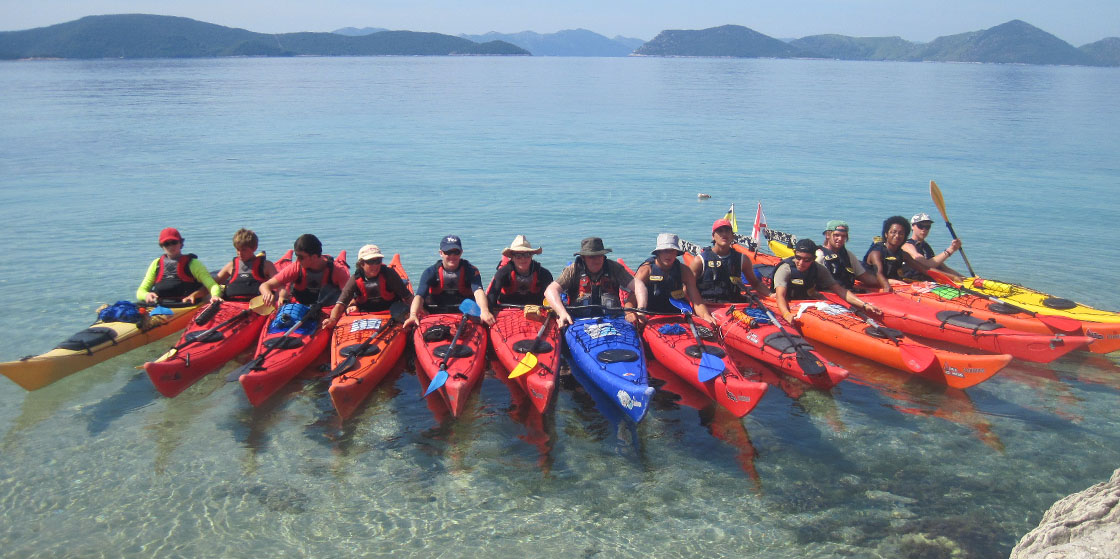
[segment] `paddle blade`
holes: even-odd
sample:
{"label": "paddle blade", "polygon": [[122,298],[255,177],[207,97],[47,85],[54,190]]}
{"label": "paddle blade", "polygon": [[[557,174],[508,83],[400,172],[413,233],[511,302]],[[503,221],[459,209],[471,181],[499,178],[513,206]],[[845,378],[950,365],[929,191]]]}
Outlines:
{"label": "paddle blade", "polygon": [[253,298],[250,302],[248,310],[256,314],[264,316],[272,313],[276,308],[272,305],[265,305],[263,298],[264,297],[258,296]]}
{"label": "paddle blade", "polygon": [[926,370],[936,362],[936,355],[929,348],[902,343],[898,345],[903,360],[907,367],[914,372],[921,372]]}
{"label": "paddle blade", "polygon": [[726,365],[723,360],[711,354],[706,353],[702,353],[698,370],[698,381],[705,382],[718,376],[725,371]]}
{"label": "paddle blade", "polygon": [[947,214],[944,198],[937,184],[932,179],[930,182],[930,192],[931,198],[937,207],[941,215],[946,222],[950,221]]}
{"label": "paddle blade", "polygon": [[1035,317],[1049,327],[1067,333],[1078,333],[1081,329],[1081,322],[1073,318],[1052,315],[1036,314]]}
{"label": "paddle blade", "polygon": [[459,306],[459,309],[464,315],[479,316],[481,312],[479,305],[474,300],[468,299],[464,299]]}
{"label": "paddle blade", "polygon": [[674,297],[670,297],[670,301],[672,305],[678,309],[683,313],[688,314],[692,314],[693,310],[690,304],[685,300]]}
{"label": "paddle blade", "polygon": [[530,352],[525,354],[525,355],[514,369],[510,373],[508,378],[512,379],[523,375],[527,373],[537,366],[538,362],[538,358],[532,353]]}
{"label": "paddle blade", "polygon": [[229,373],[226,378],[226,382],[233,382],[238,381],[241,376],[250,372],[255,368],[259,366],[263,361],[263,357],[259,357],[253,359]]}
{"label": "paddle blade", "polygon": [[823,362],[818,358],[804,350],[799,350],[797,353],[797,362],[799,366],[806,375],[811,376],[821,375],[827,373],[827,368]]}
{"label": "paddle blade", "polygon": [[949,276],[940,270],[935,268],[931,268],[927,271],[927,275],[936,282],[954,287],[960,288],[960,284],[955,281]]}
{"label": "paddle blade", "polygon": [[339,376],[348,371],[356,365],[359,360],[356,353],[350,355],[344,360],[337,365],[334,369],[330,371],[329,378],[333,378]]}
{"label": "paddle blade", "polygon": [[430,383],[427,389],[422,396],[426,397],[443,386],[449,377],[446,369],[441,367]]}

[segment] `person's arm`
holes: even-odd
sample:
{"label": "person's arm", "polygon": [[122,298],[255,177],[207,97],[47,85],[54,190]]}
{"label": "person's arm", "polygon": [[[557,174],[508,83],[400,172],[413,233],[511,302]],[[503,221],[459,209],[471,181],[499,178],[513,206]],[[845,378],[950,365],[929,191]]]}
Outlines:
{"label": "person's arm", "polygon": [[327,318],[323,320],[322,327],[326,329],[330,329],[334,327],[347,309],[349,305],[353,300],[357,290],[357,271],[347,279],[338,299]]}
{"label": "person's arm", "polygon": [[696,281],[696,277],[690,267],[682,267],[681,273],[685,291],[688,298],[693,307],[694,313],[702,319],[712,324],[715,324],[715,320],[708,309],[699,293]]}
{"label": "person's arm", "polygon": [[156,302],[158,298],[155,293],[150,291],[156,280],[159,266],[160,259],[156,258],[149,266],[141,283],[136,292],[136,298],[138,302],[151,304]]}
{"label": "person's arm", "polygon": [[837,283],[833,286],[831,290],[853,306],[869,314],[881,315],[882,311],[872,304],[861,299],[849,290]]}
{"label": "person's arm", "polygon": [[881,251],[873,250],[867,254],[868,264],[869,264],[875,267],[876,272],[875,273],[876,280],[882,292],[892,292],[893,290],[884,271],[884,264]]}
{"label": "person's arm", "polygon": [[425,300],[430,295],[430,286],[437,268],[429,267],[421,275],[420,282],[416,284],[418,288],[411,302],[409,316],[403,326],[410,327],[418,324],[421,318],[428,314],[424,308]]}
{"label": "person's arm", "polygon": [[480,318],[483,323],[489,326],[494,324],[497,321],[491,312],[487,295],[483,288],[480,271],[472,264],[470,268],[470,286],[472,290],[473,297],[480,309]]}
{"label": "person's arm", "polygon": [[781,316],[788,322],[792,323],[793,315],[789,306],[789,296],[788,289],[790,274],[790,269],[788,265],[782,264],[776,268],[773,279],[774,293]]}
{"label": "person's arm", "polygon": [[[648,279],[650,272],[650,267],[647,265],[640,266],[638,270],[639,277],[632,276],[622,265],[614,261],[608,260],[603,264],[611,266],[609,271],[613,274],[618,285],[623,286],[624,290],[628,291],[634,295],[633,299],[635,304],[638,309],[645,310],[648,305],[648,291],[645,280]],[[645,269],[644,276],[642,276],[643,272],[643,268]]]}
{"label": "person's arm", "polygon": [[556,281],[554,281],[545,288],[544,296],[553,310],[557,315],[557,326],[560,328],[572,324],[572,319],[565,306],[562,301],[561,295],[562,293],[562,286]]}
{"label": "person's arm", "polygon": [[508,280],[509,271],[506,266],[502,266],[496,271],[487,291],[486,295],[490,308],[497,308],[502,288]]}
{"label": "person's arm", "polygon": [[764,298],[771,295],[771,291],[757,276],[754,271],[753,263],[746,254],[742,254],[741,265],[742,275],[745,276],[748,282],[759,296]]}
{"label": "person's arm", "polygon": [[[284,271],[278,273],[263,283],[259,287],[259,293],[263,301],[267,305],[277,304],[281,300],[285,290],[283,288],[294,279],[298,271],[298,264],[291,264],[284,269]],[[279,299],[276,293],[279,289],[281,296]]]}
{"label": "person's arm", "polygon": [[192,258],[189,267],[192,276],[202,284],[205,291],[201,289],[187,297],[188,302],[192,303],[203,296],[207,290],[212,298],[220,298],[222,294],[222,287],[214,280],[206,266],[197,258]]}
{"label": "person's arm", "polygon": [[225,285],[233,275],[235,271],[234,269],[235,263],[231,261],[221,268],[216,277],[216,282],[221,285]]}

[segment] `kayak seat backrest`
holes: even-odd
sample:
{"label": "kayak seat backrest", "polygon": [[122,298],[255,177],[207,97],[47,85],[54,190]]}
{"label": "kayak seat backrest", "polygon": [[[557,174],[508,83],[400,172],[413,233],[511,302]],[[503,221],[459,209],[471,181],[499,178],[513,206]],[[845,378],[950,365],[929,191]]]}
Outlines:
{"label": "kayak seat backrest", "polygon": [[964,313],[950,310],[941,310],[936,315],[937,319],[942,322],[942,327],[947,324],[969,329],[974,331],[990,331],[1004,327],[993,319],[983,320]]}
{"label": "kayak seat backrest", "polygon": [[[722,359],[727,355],[725,351],[717,346],[709,345],[703,345],[703,352],[709,354],[710,354]],[[691,357],[696,358],[701,358],[701,350],[699,346],[695,345],[691,345],[685,349],[685,353]]]}
{"label": "kayak seat backrest", "polygon": [[1012,305],[1000,302],[993,302],[987,306],[988,310],[1000,314],[1015,314],[1021,312],[1021,309]]}
{"label": "kayak seat backrest", "polygon": [[117,334],[114,329],[105,327],[91,327],[77,333],[61,343],[57,347],[60,349],[64,349],[76,351],[85,351],[92,354],[91,348],[107,343],[112,342],[115,346],[115,338]]}
{"label": "kayak seat backrest", "polygon": [[220,331],[214,330],[197,330],[187,333],[185,336],[184,341],[188,342],[207,343],[213,343],[221,340],[224,338],[224,334]]}
{"label": "kayak seat backrest", "polygon": [[344,357],[349,357],[354,356],[357,352],[357,357],[371,356],[379,353],[382,349],[375,343],[370,343],[362,351],[358,351],[362,344],[355,344],[346,346],[339,350],[339,354]]}
{"label": "kayak seat backrest", "polygon": [[883,339],[892,339],[890,338],[902,339],[904,335],[902,331],[884,326],[878,327],[869,326],[864,329],[864,333],[873,337]]}
{"label": "kayak seat backrest", "polygon": [[[455,358],[466,357],[473,355],[474,351],[470,346],[456,343],[452,351]],[[450,344],[445,344],[432,349],[432,354],[441,359],[446,357],[451,346]]]}
{"label": "kayak seat backrest", "polygon": [[542,354],[551,352],[554,348],[550,343],[544,340],[540,341],[534,349],[533,345],[534,339],[524,339],[513,344],[512,349],[519,353],[527,353],[531,351],[536,354]]}
{"label": "kayak seat backrest", "polygon": [[304,342],[299,337],[289,336],[282,336],[265,340],[264,344],[265,348],[285,350],[294,349],[303,346]]}
{"label": "kayak seat backrest", "polygon": [[600,352],[596,355],[596,359],[603,363],[633,362],[638,360],[639,356],[635,351],[627,349],[607,349]]}
{"label": "kayak seat backrest", "polygon": [[801,347],[808,351],[814,350],[813,346],[804,339],[799,336],[791,335],[787,337],[780,332],[774,332],[764,337],[764,344],[777,350],[783,353],[794,353],[797,351],[796,347]]}
{"label": "kayak seat backrest", "polygon": [[434,342],[452,339],[451,330],[450,326],[443,324],[437,324],[426,329],[423,334],[424,341],[429,342]]}
{"label": "kayak seat backrest", "polygon": [[1067,310],[1075,308],[1078,305],[1074,301],[1067,299],[1055,297],[1048,297],[1042,301],[1044,306],[1059,310]]}

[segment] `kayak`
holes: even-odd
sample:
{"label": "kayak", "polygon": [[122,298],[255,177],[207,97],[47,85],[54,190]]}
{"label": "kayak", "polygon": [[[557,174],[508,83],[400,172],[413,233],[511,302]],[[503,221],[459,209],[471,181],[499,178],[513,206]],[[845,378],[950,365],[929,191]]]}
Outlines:
{"label": "kayak", "polygon": [[1019,285],[974,277],[964,279],[961,286],[984,294],[1000,298],[1010,303],[1034,312],[1068,317],[1084,321],[1106,323],[1120,323],[1120,313],[1097,309],[1066,299],[1057,297]]}
{"label": "kayak", "polygon": [[[1009,363],[1013,356],[1006,354],[968,354],[933,348],[896,331],[892,332],[898,343],[887,336],[883,329],[872,327],[847,307],[826,301],[793,301],[789,308],[796,314],[795,322],[805,337],[848,352],[953,388],[968,388],[990,378]],[[907,357],[916,354],[928,356],[932,351],[932,358],[927,366],[914,371],[914,360]],[[777,302],[772,296],[763,301],[772,311],[777,312]]]}
{"label": "kayak", "polygon": [[[387,375],[398,361],[406,348],[408,339],[401,323],[392,318],[391,311],[361,312],[347,313],[340,318],[333,331],[331,346],[331,366],[333,370],[357,352],[356,364],[332,379],[328,390],[332,402],[340,417],[345,420],[351,416],[358,407]],[[401,264],[399,254],[394,254],[390,265],[408,285],[408,278]]]}
{"label": "kayak", "polygon": [[1096,353],[1109,353],[1120,349],[1120,323],[1112,323],[1076,321],[1076,327],[1057,329],[1029,313],[1008,305],[992,301],[986,297],[967,292],[953,286],[927,281],[904,284],[892,283],[893,292],[897,294],[928,306],[965,313],[981,320],[994,320],[1011,329],[1039,334],[1065,334],[1086,336],[1096,339],[1087,347],[1080,348]]}
{"label": "kayak", "polygon": [[[320,328],[322,317],[320,311],[313,316],[307,316],[313,309],[307,305],[292,302],[279,307],[273,314],[261,332],[255,351],[254,360],[261,360],[259,364],[240,376],[239,381],[250,403],[255,406],[262,404],[316,360],[331,343],[331,331]],[[284,334],[306,315],[305,322],[289,335]],[[336,263],[346,264],[346,254],[343,250],[335,259]],[[280,262],[276,264],[279,273],[288,265],[296,265],[288,262]]]}
{"label": "kayak", "polygon": [[[488,337],[486,327],[476,318],[469,315],[461,334],[446,365],[447,381],[436,391],[454,417],[459,417],[466,407],[466,402],[481,380],[485,369]],[[440,366],[451,347],[451,342],[464,316],[458,313],[430,314],[421,319],[418,328],[412,333],[417,363],[417,375],[425,391],[431,380],[440,372]]]}
{"label": "kayak", "polygon": [[[644,328],[641,336],[652,354],[660,364],[714,401],[737,417],[745,417],[758,403],[769,385],[757,378],[748,378],[739,370],[714,332],[706,328],[701,333],[703,348],[698,347],[695,338],[681,316],[652,316]],[[701,350],[723,361],[725,369],[721,374],[702,382],[699,377]]]}
{"label": "kayak", "polygon": [[[544,324],[544,316],[534,316],[519,308],[503,308],[497,313],[495,324],[490,327],[490,342],[499,361],[505,370],[512,372],[524,358],[527,352],[531,352],[537,359],[535,366],[527,372],[513,379],[527,395],[538,412],[545,413],[553,402],[556,391],[560,354],[560,344],[559,333],[554,318],[549,320],[546,328]],[[534,343],[543,326],[545,328],[541,342],[534,347]]]}
{"label": "kayak", "polygon": [[0,363],[0,373],[28,391],[40,389],[63,378],[109,359],[173,334],[184,328],[199,306],[164,302],[160,304],[170,309],[170,314],[152,314],[142,307],[140,322],[95,322],[89,327],[73,335],[48,352],[35,356],[28,356],[16,361]]}
{"label": "kayak", "polygon": [[641,422],[647,411],[654,391],[649,385],[644,354],[640,340],[632,325],[619,315],[576,319],[567,329],[564,338],[569,352],[571,371],[578,382],[590,393],[595,393],[615,409],[602,412],[609,416],[618,411],[633,423]]}
{"label": "kayak", "polygon": [[[860,294],[862,300],[879,308],[883,313],[880,323],[909,334],[938,340],[981,350],[990,353],[1006,353],[1023,360],[1042,363],[1048,363],[1074,350],[1083,348],[1096,339],[1088,336],[1058,334],[1040,334],[1015,330],[993,319],[982,319],[958,310],[942,310],[893,293],[876,292]],[[842,303],[841,298],[833,293],[823,293],[828,300],[838,304]]]}
{"label": "kayak", "polygon": [[147,362],[143,366],[155,388],[165,397],[175,397],[207,374],[213,371],[245,350],[257,340],[269,316],[251,312],[249,302],[225,301],[214,301],[210,305],[218,305],[216,312],[209,312],[207,308],[201,309],[187,325],[176,346],[184,346],[172,355],[165,354],[155,361]]}

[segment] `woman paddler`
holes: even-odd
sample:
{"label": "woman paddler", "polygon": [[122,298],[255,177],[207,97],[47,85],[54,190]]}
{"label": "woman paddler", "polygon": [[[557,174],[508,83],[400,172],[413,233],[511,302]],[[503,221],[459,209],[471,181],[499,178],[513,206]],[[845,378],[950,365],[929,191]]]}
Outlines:
{"label": "woman paddler", "polygon": [[411,304],[414,295],[397,272],[383,263],[384,256],[377,245],[367,244],[359,250],[357,264],[353,273],[347,281],[328,319],[323,323],[324,327],[333,328],[345,311],[354,312],[378,312],[388,310],[394,302],[401,301],[407,305]]}
{"label": "woman paddler", "polygon": [[[960,273],[944,264],[954,252],[959,251],[962,245],[960,239],[954,239],[946,250],[936,254],[926,240],[930,232],[933,222],[932,218],[928,214],[920,213],[911,217],[912,233],[901,248],[918,262],[929,268],[934,268],[953,276],[956,281],[963,279]],[[903,274],[909,279],[919,279],[923,280],[928,278],[911,270],[904,270]]]}
{"label": "woman paddler", "polygon": [[747,302],[742,292],[742,276],[746,276],[747,280],[760,297],[770,296],[770,291],[756,276],[753,269],[753,264],[747,255],[734,250],[734,232],[731,222],[724,218],[716,220],[712,226],[712,245],[703,249],[697,258],[693,259],[689,267],[696,278],[697,285],[700,295],[705,301],[720,302]]}
{"label": "woman paddler", "polygon": [[263,255],[256,254],[259,242],[258,236],[253,231],[242,228],[237,231],[233,237],[232,243],[238,255],[220,270],[216,277],[217,283],[224,286],[223,298],[232,301],[248,301],[259,294],[260,285],[275,276],[277,272],[274,264]]}
{"label": "woman paddler", "polygon": [[683,252],[677,235],[670,233],[662,233],[657,236],[656,244],[651,257],[644,261],[638,268],[635,275],[637,281],[645,284],[648,292],[648,307],[650,311],[661,313],[676,313],[681,312],[670,299],[687,297],[695,314],[704,320],[714,324],[715,320],[710,313],[700,295],[693,270],[683,265],[679,259]]}
{"label": "woman paddler", "polygon": [[882,230],[882,240],[872,244],[863,258],[864,265],[874,271],[882,292],[892,292],[889,280],[904,280],[903,269],[906,266],[923,274],[928,270],[926,266],[917,261],[902,248],[911,230],[910,224],[904,217],[896,215],[884,220]]}
{"label": "woman paddler", "polygon": [[177,229],[169,227],[161,231],[159,237],[159,245],[165,253],[151,262],[136,293],[137,301],[151,305],[161,300],[181,301],[192,304],[203,299],[208,295],[215,298],[221,297],[221,287],[214,281],[205,265],[200,262],[194,254],[182,254],[183,238]]}
{"label": "woman paddler", "polygon": [[480,318],[486,325],[491,325],[496,321],[489,308],[487,298],[483,289],[479,270],[462,257],[463,251],[460,237],[454,235],[448,235],[441,240],[439,251],[440,260],[425,270],[417,286],[416,296],[412,302],[409,319],[404,323],[406,327],[420,323],[418,319],[427,313],[424,308],[425,303],[445,310],[456,307],[468,298],[473,298],[480,308]]}
{"label": "woman paddler", "polygon": [[[619,289],[629,292],[635,296],[626,303],[644,310],[647,304],[647,290],[643,282],[635,282],[633,276],[620,264],[604,256],[613,250],[604,247],[603,239],[597,237],[589,237],[582,240],[580,250],[572,255],[576,257],[573,264],[564,269],[560,276],[547,287],[545,296],[557,314],[557,325],[561,327],[572,324],[573,319],[561,298],[562,293],[566,293],[573,311],[581,316],[603,315],[603,308],[619,308],[623,307]],[[633,313],[627,313],[627,321],[644,321],[644,317],[635,317]],[[578,309],[587,305],[594,308]]]}
{"label": "woman paddler", "polygon": [[520,305],[540,305],[544,298],[545,289],[553,282],[553,275],[532,257],[543,252],[541,247],[533,248],[524,235],[517,235],[509,247],[502,251],[503,256],[507,261],[498,268],[487,292],[488,301],[491,307],[495,307],[499,304]]}

